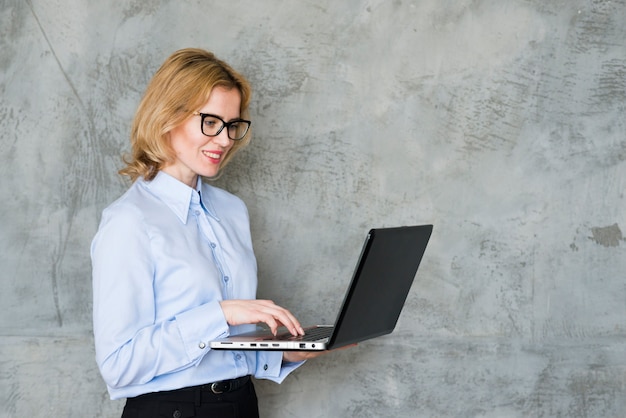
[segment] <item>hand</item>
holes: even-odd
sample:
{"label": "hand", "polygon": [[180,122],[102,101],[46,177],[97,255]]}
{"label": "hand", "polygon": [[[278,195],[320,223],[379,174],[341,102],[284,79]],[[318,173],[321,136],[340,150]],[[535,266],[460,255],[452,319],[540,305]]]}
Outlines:
{"label": "hand", "polygon": [[284,326],[295,336],[305,334],[299,322],[288,310],[279,306],[268,300],[225,300],[220,302],[225,317],[229,325],[257,324],[262,322],[268,325],[274,335],[276,335],[279,326]]}
{"label": "hand", "polygon": [[283,362],[299,362],[315,358],[320,356],[326,354],[340,350],[343,350],[349,348],[354,347],[358,344],[353,344],[331,350],[317,351],[287,351],[283,352]]}

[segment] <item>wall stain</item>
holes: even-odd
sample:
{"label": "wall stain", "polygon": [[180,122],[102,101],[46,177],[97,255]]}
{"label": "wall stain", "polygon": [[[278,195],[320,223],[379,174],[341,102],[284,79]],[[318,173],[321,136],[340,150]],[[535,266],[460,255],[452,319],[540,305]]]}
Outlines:
{"label": "wall stain", "polygon": [[607,247],[617,247],[623,239],[623,235],[617,223],[609,226],[603,227],[591,227],[593,237],[589,237],[598,244]]}

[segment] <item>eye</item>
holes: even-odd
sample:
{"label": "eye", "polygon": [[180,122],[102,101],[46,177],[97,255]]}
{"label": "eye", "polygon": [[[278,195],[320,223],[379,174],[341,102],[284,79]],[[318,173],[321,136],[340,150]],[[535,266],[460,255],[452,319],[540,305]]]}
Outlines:
{"label": "eye", "polygon": [[223,125],[222,126],[222,121],[218,118],[214,116],[210,115],[206,115],[203,120],[202,129],[203,133],[210,136],[217,135],[221,129]]}
{"label": "eye", "polygon": [[207,127],[213,127],[217,125],[218,125],[219,121],[217,119],[210,117],[206,117],[204,120],[204,125]]}

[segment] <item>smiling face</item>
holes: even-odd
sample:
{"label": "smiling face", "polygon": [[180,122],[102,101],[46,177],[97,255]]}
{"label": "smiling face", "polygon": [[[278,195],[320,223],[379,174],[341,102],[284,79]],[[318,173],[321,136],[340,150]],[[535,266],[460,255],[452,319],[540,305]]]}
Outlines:
{"label": "smiling face", "polygon": [[[218,136],[211,137],[205,136],[201,130],[201,116],[193,115],[169,132],[170,145],[175,154],[174,161],[163,168],[164,172],[193,188],[196,187],[198,175],[206,177],[213,177],[218,174],[221,163],[234,144],[233,140],[229,139],[227,129],[223,129]],[[240,118],[241,94],[237,88],[228,89],[218,86],[212,90],[208,100],[198,111],[218,116],[227,122]]]}

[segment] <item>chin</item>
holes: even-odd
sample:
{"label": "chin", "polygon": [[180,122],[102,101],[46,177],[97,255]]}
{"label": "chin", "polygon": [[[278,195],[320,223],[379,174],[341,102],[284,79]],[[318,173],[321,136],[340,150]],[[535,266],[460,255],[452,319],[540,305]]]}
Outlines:
{"label": "chin", "polygon": [[210,170],[212,171],[208,171],[205,173],[199,174],[203,177],[209,179],[216,179],[220,177],[221,175],[221,170]]}

